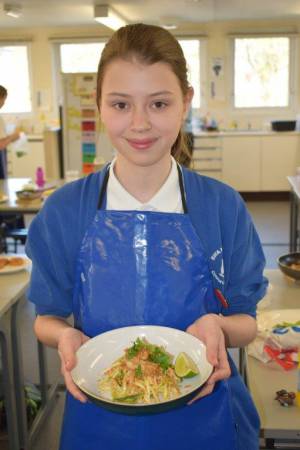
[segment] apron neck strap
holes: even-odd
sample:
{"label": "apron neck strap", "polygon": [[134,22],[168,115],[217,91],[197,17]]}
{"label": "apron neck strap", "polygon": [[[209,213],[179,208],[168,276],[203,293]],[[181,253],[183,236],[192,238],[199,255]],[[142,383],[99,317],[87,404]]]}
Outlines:
{"label": "apron neck strap", "polygon": [[178,176],[180,191],[182,203],[183,210],[184,214],[187,214],[188,212],[186,200],[184,185],[182,170],[179,164],[177,163],[176,162],[177,166]]}
{"label": "apron neck strap", "polygon": [[[177,163],[176,162],[177,166],[178,176],[180,192],[181,194],[182,205],[184,214],[187,214],[188,212],[186,201],[184,185],[183,179],[182,170],[179,164]],[[102,208],[102,206],[107,187],[109,177],[110,165],[110,164],[106,167],[106,171],[102,185],[100,190],[97,208],[98,210]]]}
{"label": "apron neck strap", "polygon": [[101,187],[98,200],[97,210],[101,209],[102,207],[103,201],[106,191],[109,177],[110,165],[111,164],[109,164],[106,169],[106,171]]}

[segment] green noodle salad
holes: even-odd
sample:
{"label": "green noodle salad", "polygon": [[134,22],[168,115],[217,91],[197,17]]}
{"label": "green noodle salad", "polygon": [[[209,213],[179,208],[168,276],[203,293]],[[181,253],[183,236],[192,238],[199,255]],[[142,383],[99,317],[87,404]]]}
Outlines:
{"label": "green noodle salad", "polygon": [[173,356],[168,353],[163,347],[151,344],[144,338],[137,338],[131,347],[126,349],[123,356],[114,362],[111,367],[106,370],[99,381],[99,390],[110,394],[113,401],[129,403],[157,403],[175,398],[180,395],[180,390],[179,385],[181,380],[175,373],[173,362]]}

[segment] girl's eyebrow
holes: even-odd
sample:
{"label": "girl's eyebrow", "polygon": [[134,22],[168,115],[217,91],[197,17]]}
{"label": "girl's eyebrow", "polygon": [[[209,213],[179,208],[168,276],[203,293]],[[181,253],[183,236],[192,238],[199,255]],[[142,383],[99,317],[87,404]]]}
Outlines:
{"label": "girl's eyebrow", "polygon": [[[173,95],[173,92],[165,90],[166,91],[161,91],[155,92],[151,94],[149,94],[149,97],[153,97],[161,95]],[[131,95],[120,92],[111,92],[107,94],[109,95],[107,96],[116,96],[120,97],[129,98],[131,97]]]}
{"label": "girl's eyebrow", "polygon": [[106,95],[111,96],[115,96],[128,98],[132,96],[129,95],[124,93],[116,92],[111,92]]}
{"label": "girl's eyebrow", "polygon": [[150,98],[151,97],[162,95],[173,95],[173,92],[165,90],[166,91],[159,91],[152,94],[150,94]]}

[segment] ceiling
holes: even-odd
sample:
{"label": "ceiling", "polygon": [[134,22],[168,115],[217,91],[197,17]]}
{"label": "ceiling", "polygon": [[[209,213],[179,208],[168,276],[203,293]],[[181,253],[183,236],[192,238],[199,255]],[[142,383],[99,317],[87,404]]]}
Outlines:
{"label": "ceiling", "polygon": [[[0,0],[0,30],[11,28],[58,26],[83,26],[94,25],[93,14],[93,4],[110,4],[130,22],[144,22],[156,24],[171,23],[181,24],[230,20],[263,19],[279,19],[296,18],[300,20],[300,0],[253,0],[249,1],[243,0],[117,0],[113,1],[81,0],[8,0],[4,2]],[[22,5],[22,16],[17,19],[6,16],[4,12],[4,3]]]}

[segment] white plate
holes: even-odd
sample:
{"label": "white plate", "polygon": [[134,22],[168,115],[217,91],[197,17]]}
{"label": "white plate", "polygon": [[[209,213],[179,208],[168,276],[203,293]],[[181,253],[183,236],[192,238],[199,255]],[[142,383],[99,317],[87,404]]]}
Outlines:
{"label": "white plate", "polygon": [[[206,358],[206,347],[200,340],[191,335],[180,330],[166,327],[145,325],[120,328],[104,333],[93,338],[80,347],[77,353],[77,365],[72,371],[72,377],[75,383],[92,401],[108,409],[118,412],[129,414],[140,414],[160,412],[185,404],[191,399],[206,381],[212,372],[213,368]],[[107,393],[101,393],[98,388],[98,382],[106,369],[110,367],[115,360],[124,355],[124,350],[132,345],[138,337],[144,337],[152,344],[163,346],[168,352],[174,356],[174,361],[179,352],[185,352],[192,358],[199,368],[199,375],[182,381],[180,385],[181,394],[178,398],[159,403],[143,404],[127,404],[111,400]]]}
{"label": "white plate", "polygon": [[23,259],[23,264],[18,266],[6,265],[1,269],[0,270],[0,275],[2,274],[6,274],[15,273],[24,270],[28,268],[30,264],[30,260],[26,257],[22,255],[18,254],[1,254],[0,257],[0,259],[3,258],[11,259],[13,257],[19,257]]}

